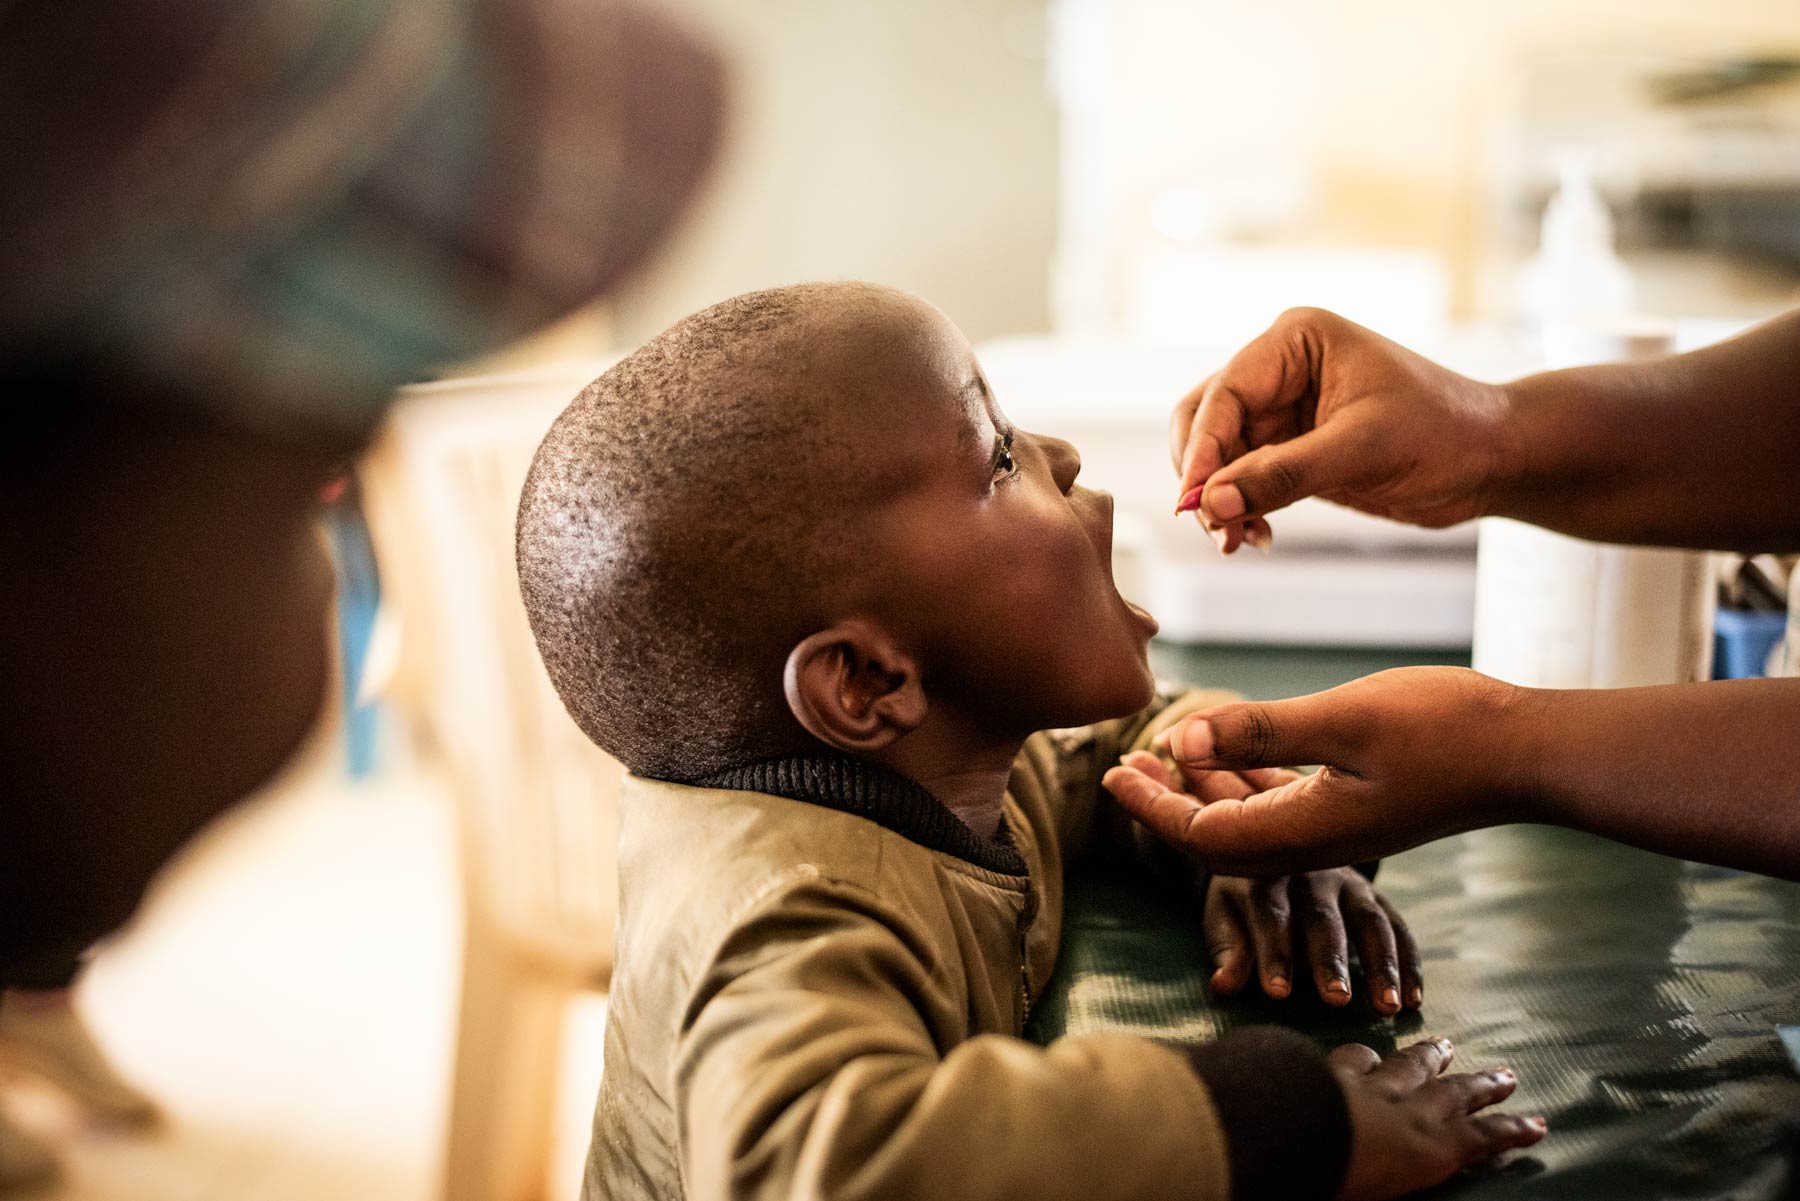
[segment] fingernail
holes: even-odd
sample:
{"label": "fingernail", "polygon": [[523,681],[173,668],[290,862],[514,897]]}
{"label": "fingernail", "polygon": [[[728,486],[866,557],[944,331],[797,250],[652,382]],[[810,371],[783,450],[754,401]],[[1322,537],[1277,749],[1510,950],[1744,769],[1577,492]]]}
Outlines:
{"label": "fingernail", "polygon": [[1325,991],[1330,996],[1347,998],[1352,994],[1348,981],[1341,977],[1335,977],[1327,981]]}
{"label": "fingernail", "polygon": [[1213,490],[1208,508],[1209,513],[1215,520],[1229,522],[1241,517],[1246,513],[1246,505],[1240,489],[1234,484],[1224,484],[1218,486]]}
{"label": "fingernail", "polygon": [[1545,1117],[1538,1115],[1526,1118],[1527,1123],[1537,1129],[1542,1130],[1547,1129],[1547,1121]]}
{"label": "fingernail", "polygon": [[1381,1003],[1384,1008],[1391,1010],[1399,1009],[1400,1001],[1399,990],[1392,986],[1388,986],[1381,992]]}
{"label": "fingernail", "polygon": [[1178,501],[1175,511],[1176,516],[1199,508],[1203,490],[1203,486],[1197,486],[1184,493]]}
{"label": "fingernail", "polygon": [[1288,979],[1282,975],[1275,975],[1268,978],[1267,984],[1268,990],[1272,993],[1277,993],[1282,996],[1286,996],[1290,988]]}
{"label": "fingernail", "polygon": [[1154,749],[1165,751],[1169,749],[1172,734],[1177,727],[1169,727],[1161,731],[1154,736],[1151,744]]}
{"label": "fingernail", "polygon": [[1268,554],[1272,546],[1272,537],[1269,531],[1254,525],[1247,525],[1244,530],[1243,537],[1245,543],[1253,547],[1263,554]]}
{"label": "fingernail", "polygon": [[1174,727],[1171,733],[1170,746],[1176,759],[1186,763],[1211,758],[1214,746],[1213,734],[1208,722],[1201,719],[1189,719]]}
{"label": "fingernail", "polygon": [[1208,533],[1221,554],[1228,554],[1228,532],[1223,528],[1208,528]]}
{"label": "fingernail", "polygon": [[1415,985],[1410,990],[1408,996],[1410,1005],[1415,1008],[1422,1005],[1423,998],[1422,987]]}
{"label": "fingernail", "polygon": [[1491,1074],[1496,1081],[1502,1083],[1511,1083],[1516,1081],[1516,1075],[1511,1069],[1503,1067],[1494,1070]]}

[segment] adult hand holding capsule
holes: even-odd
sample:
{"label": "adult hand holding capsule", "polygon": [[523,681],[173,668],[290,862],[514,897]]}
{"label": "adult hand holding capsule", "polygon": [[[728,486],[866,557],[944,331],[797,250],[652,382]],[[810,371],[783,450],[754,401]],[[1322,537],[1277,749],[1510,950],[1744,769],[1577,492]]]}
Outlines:
{"label": "adult hand holding capsule", "polygon": [[1179,402],[1171,419],[1171,455],[1180,478],[1178,512],[1194,511],[1226,554],[1245,542],[1266,546],[1269,514],[1314,494],[1374,515],[1439,529],[1477,516],[1501,471],[1509,404],[1503,388],[1463,377],[1334,314],[1317,309],[1293,309]]}

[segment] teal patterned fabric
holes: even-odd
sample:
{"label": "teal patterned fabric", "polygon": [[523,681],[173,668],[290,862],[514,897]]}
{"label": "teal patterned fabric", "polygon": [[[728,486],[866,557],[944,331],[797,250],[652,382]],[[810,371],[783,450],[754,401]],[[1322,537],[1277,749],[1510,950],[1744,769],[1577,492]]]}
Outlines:
{"label": "teal patterned fabric", "polygon": [[0,27],[0,165],[0,344],[10,370],[128,369],[228,422],[279,434],[366,433],[403,382],[499,345],[607,291],[660,238],[709,157],[724,94],[716,59],[652,10],[613,0],[201,0],[119,0],[102,8],[53,0],[10,0]]}
{"label": "teal patterned fabric", "polygon": [[1209,1039],[1236,1024],[1278,1021],[1330,1045],[1357,1040],[1383,1051],[1431,1033],[1452,1037],[1464,1070],[1504,1062],[1518,1070],[1522,1085],[1508,1109],[1546,1114],[1551,1136],[1530,1153],[1456,1181],[1431,1195],[1463,1200],[1701,1198],[1767,1201],[1796,1195],[1800,1084],[1776,1027],[1800,1022],[1800,885],[1653,856],[1559,829],[1519,827],[1472,833],[1385,862],[1379,884],[1407,917],[1426,957],[1424,1014],[1381,1019],[1359,999],[1348,1011],[1331,1011],[1310,994],[1283,1005],[1262,1000],[1215,1002],[1205,993],[1209,965],[1194,902],[1130,879],[1088,876],[1071,882],[1063,959],[1032,1014],[1033,1038],[1114,1028],[1172,1040]]}

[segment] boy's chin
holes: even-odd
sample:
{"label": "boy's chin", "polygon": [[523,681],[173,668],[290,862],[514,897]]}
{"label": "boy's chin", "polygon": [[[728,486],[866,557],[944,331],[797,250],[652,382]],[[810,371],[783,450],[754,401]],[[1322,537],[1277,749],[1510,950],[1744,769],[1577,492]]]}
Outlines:
{"label": "boy's chin", "polygon": [[1092,679],[1087,694],[1078,699],[1072,697],[1067,718],[1056,723],[1056,727],[1073,727],[1130,715],[1138,712],[1151,703],[1155,694],[1155,679],[1147,661],[1147,653],[1141,648],[1134,657],[1120,662],[1102,678]]}
{"label": "boy's chin", "polygon": [[1147,646],[1139,649],[1134,662],[1134,672],[1131,677],[1130,698],[1116,716],[1125,716],[1142,710],[1154,700],[1156,692],[1155,676],[1148,663]]}

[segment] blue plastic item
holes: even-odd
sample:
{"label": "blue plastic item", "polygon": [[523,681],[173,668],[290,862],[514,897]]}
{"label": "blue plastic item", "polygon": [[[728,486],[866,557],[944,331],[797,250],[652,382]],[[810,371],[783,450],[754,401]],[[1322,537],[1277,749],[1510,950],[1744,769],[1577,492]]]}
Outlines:
{"label": "blue plastic item", "polygon": [[324,510],[324,521],[332,546],[338,586],[336,595],[340,653],[343,661],[345,738],[349,774],[354,780],[372,776],[379,762],[380,715],[377,705],[359,700],[367,652],[381,598],[378,566],[355,484]]}
{"label": "blue plastic item", "polygon": [[1720,608],[1715,616],[1715,651],[1713,675],[1715,679],[1741,679],[1763,677],[1770,654],[1786,632],[1787,614],[1778,612],[1757,612]]}

